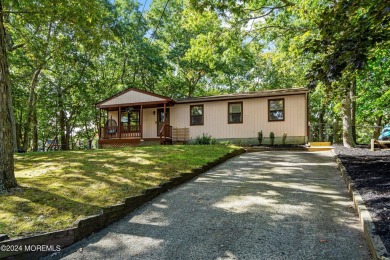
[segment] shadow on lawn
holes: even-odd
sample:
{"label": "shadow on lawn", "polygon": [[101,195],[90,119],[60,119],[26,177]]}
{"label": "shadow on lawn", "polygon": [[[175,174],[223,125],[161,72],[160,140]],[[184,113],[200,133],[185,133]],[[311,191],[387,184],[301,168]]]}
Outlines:
{"label": "shadow on lawn", "polygon": [[[0,226],[0,233],[5,233],[11,236],[62,229],[72,226],[76,220],[85,216],[96,214],[100,212],[101,207],[114,205],[122,201],[126,197],[141,194],[144,189],[157,186],[184,171],[189,171],[193,168],[204,164],[211,159],[204,156],[208,150],[204,148],[192,151],[193,147],[176,147],[150,147],[130,149],[55,152],[45,153],[35,153],[20,155],[16,155],[16,172],[22,173],[23,177],[17,176],[19,183],[23,187],[22,191],[7,195],[7,201],[0,201],[0,218],[5,220],[5,225]],[[213,155],[216,159],[229,151],[225,148],[220,150],[218,155]],[[186,156],[190,158],[186,161]]]}
{"label": "shadow on lawn", "polygon": [[[99,210],[99,207],[89,204],[76,201],[68,197],[61,196],[35,188],[29,187],[23,187],[24,192],[19,192],[13,195],[19,198],[27,200],[35,204],[39,207],[40,206],[50,207],[50,208],[76,216],[84,212],[87,214],[91,212],[95,212]],[[31,210],[32,208],[21,207],[20,208],[18,204],[14,206],[23,212]],[[20,204],[26,204],[21,202]]]}
{"label": "shadow on lawn", "polygon": [[0,233],[5,233],[12,237],[17,236],[26,236],[44,232],[57,230],[73,226],[75,223],[76,218],[91,215],[100,212],[100,207],[88,203],[84,203],[75,200],[70,197],[62,196],[33,187],[21,187],[22,189],[7,195],[4,199],[8,201],[7,205],[2,206],[0,214],[12,214],[3,222],[5,222]]}

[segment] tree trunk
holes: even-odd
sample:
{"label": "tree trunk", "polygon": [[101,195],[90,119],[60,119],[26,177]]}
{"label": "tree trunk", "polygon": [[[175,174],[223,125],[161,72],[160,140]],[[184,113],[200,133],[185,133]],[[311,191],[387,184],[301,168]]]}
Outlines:
{"label": "tree trunk", "polygon": [[383,116],[381,115],[377,120],[374,130],[373,137],[374,139],[378,139],[378,138],[380,135],[381,129],[380,127],[382,123],[382,120]]}
{"label": "tree trunk", "polygon": [[352,134],[351,121],[351,97],[348,89],[344,95],[344,100],[342,101],[341,112],[343,127],[342,138],[343,136],[343,145],[346,147],[350,148],[355,146],[355,142],[354,142]]}
{"label": "tree trunk", "polygon": [[122,71],[120,80],[122,85],[124,85],[124,80],[126,73],[126,67],[128,58],[126,53],[125,58],[123,62]]}
{"label": "tree trunk", "polygon": [[324,122],[325,108],[326,107],[322,106],[320,111],[319,118],[319,132],[318,141],[322,142],[323,140],[324,142],[324,134],[323,136],[324,130]]}
{"label": "tree trunk", "polygon": [[37,152],[38,150],[38,137],[37,120],[37,116],[36,109],[34,109],[33,116],[33,121],[32,119],[33,127],[33,134],[32,132],[33,136],[32,136],[33,138],[33,152]]}
{"label": "tree trunk", "polygon": [[16,126],[16,122],[13,109],[12,97],[11,90],[11,86],[8,90],[9,94],[8,92],[9,97],[8,102],[9,111],[9,115],[12,126],[12,132],[13,150],[16,152],[18,149],[17,143]]}
{"label": "tree trunk", "polygon": [[356,143],[357,138],[356,131],[356,76],[354,76],[352,82],[352,87],[350,91],[351,107],[351,127],[352,135],[354,143]]}
{"label": "tree trunk", "polygon": [[333,122],[333,142],[337,144],[340,143],[339,132],[339,122],[337,118],[335,118]]}
{"label": "tree trunk", "polygon": [[60,109],[60,119],[59,117],[60,125],[60,134],[61,150],[67,150],[67,145],[66,128],[66,116],[65,112],[61,107]]}
{"label": "tree trunk", "polygon": [[13,114],[11,91],[11,85],[9,75],[9,67],[6,46],[6,34],[3,19],[3,10],[2,3],[0,0],[0,193],[2,193],[17,186],[17,183],[14,174],[14,157],[13,155],[16,134],[15,127],[15,121]]}
{"label": "tree trunk", "polygon": [[16,127],[16,133],[17,137],[16,138],[16,143],[17,149],[21,148],[21,144],[22,134],[21,126],[18,122],[15,127]]}
{"label": "tree trunk", "polygon": [[62,90],[60,86],[57,86],[57,97],[58,101],[59,117],[59,124],[60,128],[59,131],[61,147],[61,150],[69,150],[69,145],[67,141],[68,141],[66,130],[67,130],[66,123],[66,112],[64,109],[63,95]]}
{"label": "tree trunk", "polygon": [[35,103],[35,96],[36,98],[35,92],[35,88],[38,82],[38,79],[42,68],[38,68],[34,73],[30,85],[30,90],[28,103],[27,110],[26,120],[24,128],[24,133],[23,148],[26,152],[28,150],[29,142],[29,137],[31,125],[31,123],[33,115]]}
{"label": "tree trunk", "polygon": [[188,96],[186,97],[190,98],[194,96],[194,90],[195,90],[193,86],[191,84],[189,87]]}
{"label": "tree trunk", "polygon": [[66,133],[65,137],[66,135],[66,140],[65,144],[66,144],[65,150],[70,150],[71,136],[71,128],[69,124],[69,122],[66,122]]}

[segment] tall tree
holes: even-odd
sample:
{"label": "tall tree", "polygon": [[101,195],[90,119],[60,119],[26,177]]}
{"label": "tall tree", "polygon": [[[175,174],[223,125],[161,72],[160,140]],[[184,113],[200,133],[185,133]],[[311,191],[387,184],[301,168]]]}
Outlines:
{"label": "tall tree", "polygon": [[16,187],[17,183],[14,174],[14,156],[13,158],[14,147],[13,143],[14,141],[13,134],[14,120],[12,104],[10,76],[9,75],[9,68],[7,50],[7,35],[4,23],[4,11],[3,2],[0,0],[0,193],[2,193],[9,189]]}
{"label": "tall tree", "polygon": [[[52,71],[56,69],[52,64],[63,63],[64,57],[71,57],[80,52],[87,46],[90,52],[97,49],[109,30],[110,15],[108,11],[109,3],[104,0],[96,0],[92,1],[42,1],[38,4],[30,1],[20,1],[7,3],[10,10],[9,27],[12,33],[12,41],[22,48],[12,54],[12,60],[22,63],[13,64],[13,77],[21,84],[15,86],[13,91],[20,93],[27,92],[29,97],[25,99],[26,105],[19,104],[18,108],[22,111],[18,114],[18,136],[23,136],[19,142],[25,151],[31,146],[31,138],[33,139],[38,135],[32,135],[31,127],[37,107],[37,102],[40,98],[39,91],[45,83],[40,81],[46,74],[57,75]],[[61,135],[64,148],[68,147],[66,136],[67,132],[65,124],[62,124]],[[60,112],[60,117],[63,123],[68,112],[57,108]],[[62,95],[61,90],[62,86],[58,86],[57,97]],[[70,68],[71,66],[72,58],[66,59]],[[83,74],[83,69],[77,66],[79,74]],[[41,121],[37,114],[38,129]],[[69,46],[78,46],[72,48]]]}
{"label": "tall tree", "polygon": [[341,100],[341,113],[343,124],[343,142],[344,146],[349,147],[354,146],[355,142],[352,128],[354,115],[350,114],[354,111],[353,106],[354,97],[350,95],[353,93],[357,75],[365,66],[371,49],[377,45],[389,40],[389,29],[390,13],[388,3],[381,1],[371,1],[363,0],[355,1],[343,0],[327,7],[321,14],[318,20],[318,25],[320,32],[319,37],[308,41],[307,45],[307,49],[317,54],[317,60],[313,65],[309,76],[315,81],[320,80],[324,82],[326,86],[329,86],[329,90],[340,94]]}

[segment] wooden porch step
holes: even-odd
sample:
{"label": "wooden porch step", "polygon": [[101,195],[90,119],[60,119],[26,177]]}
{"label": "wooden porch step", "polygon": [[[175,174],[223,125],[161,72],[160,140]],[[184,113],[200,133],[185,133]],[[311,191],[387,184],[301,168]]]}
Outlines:
{"label": "wooden porch step", "polygon": [[311,142],[307,144],[309,145],[307,146],[312,147],[327,146],[329,146],[327,147],[331,146],[331,142]]}
{"label": "wooden porch step", "polygon": [[329,151],[333,149],[333,147],[331,146],[311,146],[309,147],[310,146],[306,147],[306,150],[312,152],[327,151]]}

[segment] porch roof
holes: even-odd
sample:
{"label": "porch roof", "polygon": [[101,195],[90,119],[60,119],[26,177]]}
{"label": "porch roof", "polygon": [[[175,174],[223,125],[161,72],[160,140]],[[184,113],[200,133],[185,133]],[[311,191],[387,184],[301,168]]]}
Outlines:
{"label": "porch roof", "polygon": [[168,97],[133,88],[129,88],[119,93],[96,104],[96,107],[102,109],[107,109],[116,107],[121,106],[138,106],[142,105],[144,107],[155,107],[165,103],[166,104],[174,104],[175,101]]}

